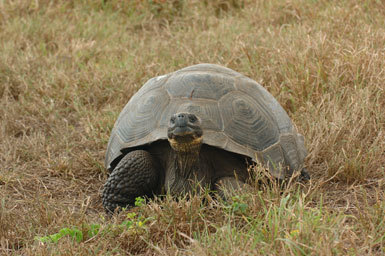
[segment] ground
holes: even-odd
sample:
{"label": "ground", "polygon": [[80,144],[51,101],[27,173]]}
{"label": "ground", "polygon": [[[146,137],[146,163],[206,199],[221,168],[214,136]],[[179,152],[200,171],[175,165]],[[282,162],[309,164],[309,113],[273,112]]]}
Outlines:
{"label": "ground", "polygon": [[[120,255],[124,254],[167,255],[385,255],[385,86],[385,0],[308,1],[302,0],[237,0],[189,1],[133,0],[83,1],[16,0],[0,2],[0,255]],[[188,200],[167,198],[146,203],[139,199],[135,208],[124,211],[110,219],[105,216],[101,203],[100,192],[107,177],[103,162],[110,131],[120,111],[133,94],[151,77],[171,72],[186,66],[204,62],[221,64],[252,78],[264,86],[281,103],[305,138],[309,154],[305,163],[312,177],[311,183],[301,185],[294,182],[283,190],[274,185],[262,185],[268,179],[259,166],[251,167],[263,183],[253,183],[253,190],[240,193],[227,202],[215,201],[207,193]]]}

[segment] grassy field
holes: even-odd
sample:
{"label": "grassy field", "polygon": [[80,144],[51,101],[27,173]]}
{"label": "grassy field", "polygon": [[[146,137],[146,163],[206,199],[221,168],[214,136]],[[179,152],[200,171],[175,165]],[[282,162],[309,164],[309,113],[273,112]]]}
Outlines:
{"label": "grassy field", "polygon": [[[154,255],[385,255],[385,0],[346,0],[342,1],[312,0],[222,0],[202,1],[82,0],[60,1],[38,0],[2,0],[0,4],[0,255],[118,255],[131,254]],[[177,202],[169,198],[146,203],[138,199],[136,207],[109,219],[105,217],[99,194],[107,177],[103,162],[110,131],[123,106],[145,81],[152,77],[202,62],[221,64],[249,76],[260,83],[272,93],[286,110],[305,138],[309,153],[306,165],[312,177],[311,182],[303,186],[295,183],[283,190],[270,186],[253,185],[253,192],[241,193],[228,202],[218,202],[205,195],[196,196],[190,200],[181,199]]]}

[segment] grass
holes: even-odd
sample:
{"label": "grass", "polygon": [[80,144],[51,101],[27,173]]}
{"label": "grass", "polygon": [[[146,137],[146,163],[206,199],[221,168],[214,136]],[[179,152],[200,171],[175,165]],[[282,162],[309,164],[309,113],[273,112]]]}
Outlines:
{"label": "grass", "polygon": [[[58,1],[40,0],[34,1],[15,0],[0,2],[0,255],[118,255],[127,254],[164,255],[383,255],[385,251],[385,86],[385,1],[379,0],[307,1],[303,0],[271,1],[231,0],[197,1],[170,0],[96,1],[86,0]],[[149,78],[201,62],[217,63],[238,71],[258,81],[270,91],[287,111],[305,138],[310,153],[305,163],[313,178],[305,187],[296,183],[282,191],[274,187],[253,186],[253,191],[240,193],[229,202],[216,202],[206,195],[176,201],[170,198],[143,203],[110,219],[105,218],[100,199],[100,191],[107,177],[103,164],[107,142],[114,122],[125,103]]]}

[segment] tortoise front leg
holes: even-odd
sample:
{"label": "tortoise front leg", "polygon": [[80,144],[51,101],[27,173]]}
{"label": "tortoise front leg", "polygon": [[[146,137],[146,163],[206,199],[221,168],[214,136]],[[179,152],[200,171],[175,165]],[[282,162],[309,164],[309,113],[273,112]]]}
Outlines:
{"label": "tortoise front leg", "polygon": [[242,190],[247,190],[251,187],[250,186],[244,182],[234,177],[223,177],[219,179],[218,179],[215,184],[215,189],[223,200],[227,200],[231,198],[234,193],[235,192]]}
{"label": "tortoise front leg", "polygon": [[131,152],[124,156],[112,172],[106,182],[102,194],[102,199],[103,205],[107,212],[111,213],[118,207],[133,206],[136,198],[140,196],[152,196],[159,186],[159,165],[154,157],[149,152],[142,150],[137,150]]}

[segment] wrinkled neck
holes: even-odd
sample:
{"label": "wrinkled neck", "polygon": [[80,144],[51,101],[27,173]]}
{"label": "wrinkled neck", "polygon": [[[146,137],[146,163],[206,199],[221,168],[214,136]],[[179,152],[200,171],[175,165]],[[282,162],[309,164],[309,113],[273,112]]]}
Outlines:
{"label": "wrinkled neck", "polygon": [[176,150],[176,162],[177,168],[176,172],[181,176],[187,178],[191,177],[194,171],[199,165],[199,151],[193,152],[177,152]]}
{"label": "wrinkled neck", "polygon": [[187,178],[191,178],[193,172],[195,168],[196,170],[199,165],[199,158],[202,142],[202,136],[191,141],[186,142],[180,141],[173,139],[169,139],[170,145],[174,152],[175,160],[175,173],[179,176]]}

